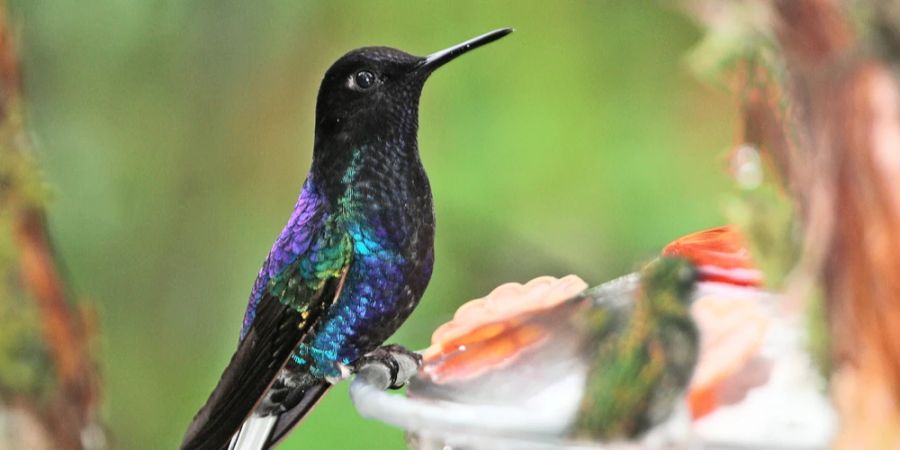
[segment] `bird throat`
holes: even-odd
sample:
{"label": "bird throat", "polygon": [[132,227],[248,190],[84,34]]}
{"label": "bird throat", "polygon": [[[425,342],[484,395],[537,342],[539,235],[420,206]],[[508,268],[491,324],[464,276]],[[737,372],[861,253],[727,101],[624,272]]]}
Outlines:
{"label": "bird throat", "polygon": [[404,201],[408,195],[424,194],[421,190],[429,188],[424,169],[420,160],[414,132],[412,138],[400,135],[372,136],[364,142],[331,142],[329,146],[316,153],[312,176],[316,183],[322,190],[331,205],[338,208],[339,212],[360,212],[371,207],[376,210],[393,206],[389,200]]}

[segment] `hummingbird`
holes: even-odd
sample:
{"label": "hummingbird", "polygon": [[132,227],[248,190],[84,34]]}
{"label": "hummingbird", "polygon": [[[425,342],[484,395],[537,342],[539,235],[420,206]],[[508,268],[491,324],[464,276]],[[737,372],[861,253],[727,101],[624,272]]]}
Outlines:
{"label": "hummingbird", "polygon": [[[461,305],[453,319],[436,330],[418,373],[412,378],[404,401],[375,390],[364,390],[366,379],[356,378],[350,392],[360,413],[406,427],[418,440],[441,436],[445,441],[427,443],[472,448],[526,447],[529,442],[641,440],[645,442],[678,439],[666,433],[675,427],[662,426],[682,420],[688,429],[688,391],[707,392],[710,382],[697,387],[691,384],[696,367],[703,367],[704,379],[719,379],[718,375],[736,366],[733,361],[710,365],[703,361],[703,323],[698,324],[692,307],[712,294],[730,298],[758,295],[762,281],[737,230],[724,226],[684,236],[666,246],[659,256],[634,272],[587,290],[588,284],[573,274],[562,278],[540,277],[525,284],[509,283],[499,287],[485,297]],[[528,442],[490,441],[499,438],[524,439]],[[754,344],[732,339],[732,343],[749,348]],[[475,446],[474,436],[491,437]],[[451,430],[467,429],[463,436]],[[734,354],[743,351],[733,346]]]}
{"label": "hummingbird", "polygon": [[425,82],[435,70],[463,54],[506,36],[513,30],[504,27],[424,57],[387,47],[365,47],[350,51],[335,62],[323,76],[316,103],[314,148],[311,167],[289,220],[272,247],[254,283],[242,324],[238,348],[205,405],[197,412],[184,437],[181,449],[271,448],[305,416],[332,384],[349,375],[362,360],[387,357],[393,352],[404,352],[400,346],[380,347],[415,309],[427,286],[433,271],[435,222],[430,184],[419,155],[417,140],[419,99]]}

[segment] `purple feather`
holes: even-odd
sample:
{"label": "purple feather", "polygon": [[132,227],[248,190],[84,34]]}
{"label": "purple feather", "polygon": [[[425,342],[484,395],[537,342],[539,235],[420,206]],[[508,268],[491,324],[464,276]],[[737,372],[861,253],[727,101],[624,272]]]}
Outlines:
{"label": "purple feather", "polygon": [[258,304],[270,280],[277,275],[309,249],[312,232],[316,227],[316,217],[322,203],[321,195],[316,190],[312,181],[309,177],[304,184],[294,209],[286,225],[275,242],[261,268],[253,287],[245,314],[241,334],[242,340],[253,321]]}

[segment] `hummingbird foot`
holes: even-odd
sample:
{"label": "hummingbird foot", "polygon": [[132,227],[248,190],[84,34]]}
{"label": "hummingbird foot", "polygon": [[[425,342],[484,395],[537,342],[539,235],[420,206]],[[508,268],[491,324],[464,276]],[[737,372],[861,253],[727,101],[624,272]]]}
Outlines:
{"label": "hummingbird foot", "polygon": [[380,347],[359,359],[354,365],[354,372],[359,376],[364,376],[372,380],[373,384],[384,389],[399,389],[406,385],[410,378],[415,375],[422,363],[422,356],[417,353],[397,344],[391,344]]}

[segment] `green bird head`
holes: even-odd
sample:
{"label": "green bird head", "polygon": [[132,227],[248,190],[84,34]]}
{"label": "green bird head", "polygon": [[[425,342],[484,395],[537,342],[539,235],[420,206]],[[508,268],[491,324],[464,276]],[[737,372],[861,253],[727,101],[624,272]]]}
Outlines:
{"label": "green bird head", "polygon": [[654,260],[642,268],[641,273],[642,286],[651,308],[659,312],[664,312],[673,307],[680,306],[679,311],[685,307],[689,307],[692,296],[698,278],[698,272],[695,265],[687,260],[679,257],[668,257],[664,256]]}

